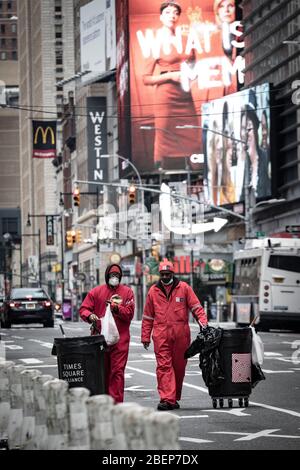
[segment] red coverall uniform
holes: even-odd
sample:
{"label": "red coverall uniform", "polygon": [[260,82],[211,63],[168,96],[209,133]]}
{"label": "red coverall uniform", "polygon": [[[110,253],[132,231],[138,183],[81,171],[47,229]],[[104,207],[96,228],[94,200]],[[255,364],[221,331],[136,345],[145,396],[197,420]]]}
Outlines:
{"label": "red coverall uniform", "polygon": [[[97,315],[100,318],[105,315],[106,307],[106,301],[110,299],[112,295],[117,294],[123,299],[120,305],[111,308],[120,336],[118,343],[109,347],[105,355],[105,360],[106,392],[118,403],[123,402],[124,396],[124,373],[128,357],[130,338],[130,334],[129,329],[131,321],[134,315],[134,295],[132,289],[127,286],[120,284],[116,287],[111,287],[108,283],[108,274],[111,267],[116,265],[110,265],[107,269],[105,274],[106,284],[101,285],[96,287],[89,292],[85,298],[79,310],[80,316],[83,320],[89,322],[88,318],[92,313]],[[101,332],[101,321],[97,321],[97,329]]]}
{"label": "red coverall uniform", "polygon": [[151,287],[147,297],[142,320],[142,342],[150,342],[151,332],[152,335],[157,364],[156,372],[157,376],[158,391],[161,401],[166,401],[174,405],[181,398],[182,386],[187,362],[184,358],[184,354],[190,343],[189,310],[193,315],[203,326],[207,325],[207,317],[205,312],[193,290],[187,283],[180,281],[174,277],[172,288],[168,297],[160,281]]}

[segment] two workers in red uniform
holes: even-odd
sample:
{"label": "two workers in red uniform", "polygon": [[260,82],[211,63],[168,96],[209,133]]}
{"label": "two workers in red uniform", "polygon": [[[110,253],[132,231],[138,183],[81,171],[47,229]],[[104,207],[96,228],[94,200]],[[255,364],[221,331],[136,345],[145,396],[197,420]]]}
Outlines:
{"label": "two workers in red uniform", "polygon": [[[157,364],[156,368],[158,391],[160,398],[157,410],[171,410],[180,408],[178,401],[180,400],[187,361],[183,356],[190,344],[189,310],[203,329],[207,324],[207,316],[197,297],[189,285],[175,277],[173,264],[165,258],[159,265],[160,280],[150,288],[146,300],[142,321],[142,329],[141,340],[145,349],[149,347],[152,335]],[[129,327],[134,314],[134,295],[132,289],[120,283],[122,276],[122,271],[119,265],[113,264],[106,269],[105,277],[106,283],[91,290],[87,295],[80,308],[80,315],[83,320],[91,323],[96,321],[98,330],[102,330],[100,318],[105,315],[107,303],[109,303],[120,335],[118,343],[108,348],[105,367],[106,375],[107,393],[113,397],[116,402],[122,402],[124,397],[124,376],[128,355],[130,338]],[[115,294],[122,298],[122,302],[118,304],[114,302]]]}
{"label": "two workers in red uniform", "polygon": [[158,410],[167,410],[178,409],[180,406],[178,402],[180,400],[187,361],[183,356],[190,343],[189,310],[203,329],[207,326],[207,316],[192,288],[186,283],[177,279],[174,275],[174,268],[172,263],[165,258],[159,265],[160,278],[159,282],[152,286],[149,291],[147,297],[142,320],[142,331],[141,340],[145,349],[149,348],[152,333],[157,365],[156,371],[158,390],[160,401],[157,407]]}

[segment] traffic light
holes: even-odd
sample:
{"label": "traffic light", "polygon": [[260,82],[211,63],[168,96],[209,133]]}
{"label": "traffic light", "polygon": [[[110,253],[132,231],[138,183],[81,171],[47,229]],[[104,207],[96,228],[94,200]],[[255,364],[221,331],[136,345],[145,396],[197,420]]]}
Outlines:
{"label": "traffic light", "polygon": [[76,232],[77,231],[73,230],[69,233],[71,233],[72,239],[72,243],[75,244],[77,240],[76,239]]}
{"label": "traffic light", "polygon": [[128,190],[128,196],[129,204],[134,204],[136,201],[136,187],[134,185],[130,185],[129,189]]}
{"label": "traffic light", "polygon": [[66,234],[66,243],[68,248],[72,248],[73,244],[73,240],[72,233],[71,231],[67,231]]}
{"label": "traffic light", "polygon": [[79,188],[75,188],[73,192],[73,199],[74,205],[75,207],[79,207],[80,205],[80,192]]}
{"label": "traffic light", "polygon": [[82,232],[81,230],[77,230],[76,233],[76,243],[81,243],[82,241]]}

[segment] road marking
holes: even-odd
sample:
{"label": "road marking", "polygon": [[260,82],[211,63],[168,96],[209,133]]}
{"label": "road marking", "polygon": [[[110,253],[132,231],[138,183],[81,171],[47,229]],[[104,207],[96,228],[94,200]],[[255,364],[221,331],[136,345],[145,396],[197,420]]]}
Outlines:
{"label": "road marking", "polygon": [[6,349],[15,350],[23,350],[23,347],[22,346],[14,345],[7,345],[6,343],[5,347]]}
{"label": "road marking", "polygon": [[153,391],[153,389],[147,389],[142,387],[144,386],[140,385],[136,385],[134,386],[128,387],[123,390],[127,391],[144,392]]}
{"label": "road marking", "polygon": [[51,349],[52,349],[53,345],[53,343],[43,342],[45,341],[34,339],[28,339],[28,341],[35,342],[39,344],[44,347]]}
{"label": "road marking", "polygon": [[131,379],[132,378],[134,374],[132,373],[125,373],[124,376],[125,379]]}
{"label": "road marking", "polygon": [[281,353],[271,352],[264,352],[264,356],[266,357],[275,356],[273,357],[278,356],[282,356],[282,355]]}
{"label": "road marking", "polygon": [[213,412],[226,413],[231,414],[237,416],[251,416],[251,414],[250,413],[246,413],[244,412],[245,408],[241,409],[212,409],[204,410],[202,411],[209,412]]}
{"label": "road marking", "polygon": [[290,370],[272,370],[262,369],[264,373],[270,374],[285,373],[294,373],[294,371]]}
{"label": "road marking", "polygon": [[16,336],[11,336],[11,338],[24,340],[25,338],[24,337]]}
{"label": "road marking", "polygon": [[191,442],[196,443],[209,443],[214,442],[214,441],[202,439],[193,438],[185,437],[179,437],[179,441]]}
{"label": "road marking", "polygon": [[[269,405],[264,404],[250,401],[250,405],[256,406],[288,414],[293,416],[300,417],[300,413],[291,410],[285,409],[280,408]],[[156,374],[154,373],[139,369],[131,367],[132,366],[127,366],[126,369],[129,369],[143,374],[153,376],[151,377],[156,377]],[[208,394],[208,390],[206,388],[190,384],[189,384],[185,382],[182,384],[187,387],[195,389],[201,391]]]}
{"label": "road marking", "polygon": [[144,358],[148,359],[152,358],[150,359],[155,359],[155,354],[142,354],[141,356]]}
{"label": "road marking", "polygon": [[20,359],[20,361],[24,362],[26,364],[41,364],[44,362],[39,360],[40,359],[29,358],[27,359]]}
{"label": "road marking", "polygon": [[146,362],[152,363],[156,360],[154,359],[138,359],[136,360],[129,360],[126,362],[131,363],[148,363]]}
{"label": "road marking", "polygon": [[208,415],[185,415],[187,416],[173,415],[175,416],[179,419],[187,419],[202,418],[206,418],[210,416]]}
{"label": "road marking", "polygon": [[130,346],[142,346],[142,344],[141,343],[131,342],[130,341]]}
{"label": "road marking", "polygon": [[188,376],[196,376],[201,375],[203,374],[199,371],[186,371],[185,375]]}
{"label": "road marking", "polygon": [[239,435],[244,436],[234,440],[237,441],[248,441],[263,437],[272,437],[285,438],[296,439],[300,439],[300,436],[285,435],[273,434],[275,432],[280,431],[280,429],[268,429],[254,433],[231,432],[227,431],[218,431],[210,432],[208,433],[219,434]]}
{"label": "road marking", "polygon": [[[35,368],[55,368],[53,367],[57,368],[57,364],[53,365],[54,364],[46,365],[48,364],[44,364],[42,365],[35,365]],[[28,366],[23,366],[26,368],[32,368],[32,365],[26,365]]]}

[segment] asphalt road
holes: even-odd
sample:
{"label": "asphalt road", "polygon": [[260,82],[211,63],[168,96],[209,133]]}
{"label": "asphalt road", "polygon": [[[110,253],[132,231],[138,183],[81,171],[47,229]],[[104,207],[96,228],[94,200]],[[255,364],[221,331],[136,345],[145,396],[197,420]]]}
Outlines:
{"label": "asphalt road", "polygon": [[[287,331],[272,331],[260,334],[265,346],[265,357],[263,369],[267,380],[259,382],[250,395],[249,408],[239,408],[236,399],[231,410],[225,401],[224,408],[213,409],[212,402],[202,378],[197,356],[188,361],[180,410],[172,411],[180,421],[180,443],[182,450],[295,450],[300,448],[300,334]],[[44,328],[39,325],[14,325],[11,330],[1,330],[2,337],[0,354],[11,360],[28,368],[36,368],[47,374],[58,377],[56,357],[51,355],[51,351],[54,337],[61,337],[61,332],[57,321],[54,329]],[[131,327],[131,341],[129,358],[126,370],[125,401],[135,402],[155,409],[159,400],[156,388],[155,359],[152,346],[146,352],[140,343],[140,322],[134,321]],[[77,323],[64,322],[63,327],[67,337],[89,335],[89,325],[81,322]],[[196,324],[191,324],[192,335],[195,336],[198,330]],[[223,324],[224,328],[233,326],[228,324]]]}

